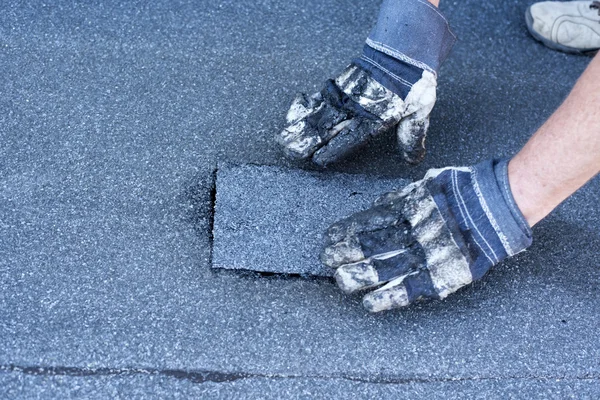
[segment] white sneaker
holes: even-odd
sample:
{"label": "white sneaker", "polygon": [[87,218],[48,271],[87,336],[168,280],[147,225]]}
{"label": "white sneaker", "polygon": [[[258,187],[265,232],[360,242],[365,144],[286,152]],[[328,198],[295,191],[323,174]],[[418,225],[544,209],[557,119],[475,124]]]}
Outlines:
{"label": "white sneaker", "polygon": [[579,54],[596,52],[600,47],[600,1],[572,1],[568,2],[550,1],[534,3],[526,10],[526,24],[533,37],[552,49]]}

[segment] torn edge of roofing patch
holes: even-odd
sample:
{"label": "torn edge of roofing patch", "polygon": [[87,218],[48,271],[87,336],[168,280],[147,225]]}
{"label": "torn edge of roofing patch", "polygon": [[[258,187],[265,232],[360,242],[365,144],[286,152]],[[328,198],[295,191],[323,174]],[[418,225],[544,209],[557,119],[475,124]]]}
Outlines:
{"label": "torn edge of roofing patch", "polygon": [[208,235],[209,245],[209,264],[210,268],[213,268],[214,237],[214,227],[216,208],[217,184],[219,165],[217,164],[211,172],[211,180],[209,196],[210,202],[209,206],[208,225],[209,231]]}

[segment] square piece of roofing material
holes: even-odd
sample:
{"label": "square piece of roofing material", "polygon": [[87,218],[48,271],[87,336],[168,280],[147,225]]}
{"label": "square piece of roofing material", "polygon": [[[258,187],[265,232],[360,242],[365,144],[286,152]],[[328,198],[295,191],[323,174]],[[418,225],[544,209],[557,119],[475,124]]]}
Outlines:
{"label": "square piece of roofing material", "polygon": [[322,235],[331,224],[355,212],[367,209],[375,199],[384,193],[404,187],[409,181],[401,179],[388,179],[352,174],[312,172],[269,166],[245,165],[240,166],[226,165],[218,168],[216,182],[216,200],[213,233],[213,268],[240,269],[274,273],[307,275],[332,276],[333,271],[320,263],[319,256],[322,245]]}

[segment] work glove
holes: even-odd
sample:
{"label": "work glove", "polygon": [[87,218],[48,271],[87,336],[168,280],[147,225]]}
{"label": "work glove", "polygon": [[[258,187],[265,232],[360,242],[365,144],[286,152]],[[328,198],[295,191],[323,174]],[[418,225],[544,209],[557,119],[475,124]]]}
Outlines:
{"label": "work glove", "polygon": [[287,125],[276,139],[283,147],[285,154],[294,159],[310,159],[316,164],[324,166],[341,158],[371,138],[395,127],[402,156],[410,163],[416,163],[422,160],[425,154],[425,139],[429,123],[429,115],[436,101],[437,71],[441,63],[447,56],[455,40],[445,19],[435,6],[424,0],[385,0],[381,7],[378,20],[365,45],[361,56],[353,61],[337,78],[326,81],[321,90],[313,95],[298,94],[292,103],[286,118]]}
{"label": "work glove", "polygon": [[514,201],[508,181],[507,160],[497,161],[491,160],[472,167],[435,169],[428,171],[424,178],[401,189],[384,195],[374,202],[372,207],[333,224],[325,233],[325,246],[321,255],[322,263],[336,269],[334,276],[340,288],[347,293],[372,288],[376,289],[364,296],[363,305],[370,311],[374,312],[406,306],[419,299],[441,299],[480,278],[494,265],[530,246],[532,241],[530,228]]}

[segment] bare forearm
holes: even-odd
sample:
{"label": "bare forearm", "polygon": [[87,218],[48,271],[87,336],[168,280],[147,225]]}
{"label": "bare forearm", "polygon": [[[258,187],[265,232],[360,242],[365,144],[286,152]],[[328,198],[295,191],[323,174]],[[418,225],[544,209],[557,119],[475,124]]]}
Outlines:
{"label": "bare forearm", "polygon": [[582,75],[565,101],[527,143],[523,148],[509,163],[509,178],[512,191],[516,201],[531,227],[542,219],[564,200],[600,172],[600,96],[600,57],[596,56]]}

